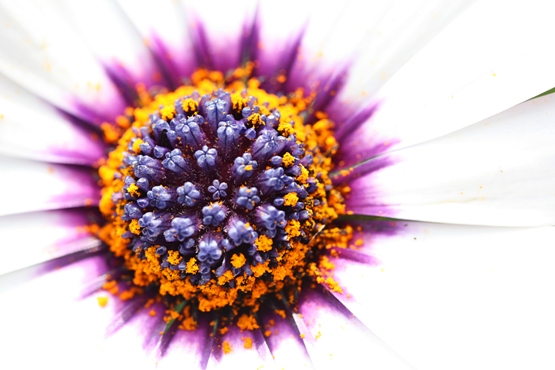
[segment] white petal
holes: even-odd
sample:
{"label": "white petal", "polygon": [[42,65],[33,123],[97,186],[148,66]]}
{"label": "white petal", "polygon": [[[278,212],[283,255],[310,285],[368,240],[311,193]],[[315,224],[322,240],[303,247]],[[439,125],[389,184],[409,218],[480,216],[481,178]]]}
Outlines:
{"label": "white petal", "polygon": [[186,19],[186,15],[180,3],[173,1],[157,1],[156,6],[152,6],[152,2],[145,0],[136,1],[132,0],[118,0],[119,4],[143,38],[159,63],[162,65],[174,83],[179,81],[185,77],[189,77],[194,70],[197,62],[194,52],[194,47]]}
{"label": "white petal", "polygon": [[342,366],[357,368],[362,364],[368,368],[385,369],[412,369],[409,365],[363,325],[351,312],[343,307],[332,297],[327,299],[322,295],[315,292],[302,292],[305,297],[299,308],[299,314],[294,314],[294,318],[301,328],[303,339],[307,346],[312,361],[317,369],[336,369]]}
{"label": "white petal", "polygon": [[[555,71],[552,67],[555,62],[555,50],[544,46],[550,43],[550,16],[552,9],[551,3],[533,1],[533,5],[529,3],[504,3],[502,7],[497,2],[483,2],[476,4],[454,21],[392,77],[374,97],[380,107],[369,121],[342,143],[344,156],[354,156],[372,148],[379,152],[410,145],[435,138],[474,123],[495,114],[553,87],[555,83]],[[516,18],[519,26],[515,26]]]}
{"label": "white petal", "polygon": [[378,160],[393,163],[353,182],[351,197],[348,202],[354,212],[359,213],[425,221],[509,226],[548,225],[555,223],[555,194],[553,187],[555,174],[555,95],[549,95],[524,103],[498,115],[467,128],[436,140],[389,154]]}
{"label": "white petal", "polygon": [[17,156],[53,162],[91,165],[104,155],[105,146],[98,134],[85,124],[72,121],[68,115],[63,113],[6,78],[0,74],[0,153],[13,156]]}
{"label": "white petal", "polygon": [[339,95],[339,105],[344,107],[346,100],[353,100],[351,92],[357,95],[354,99],[360,98],[361,85],[364,86],[366,94],[374,94],[377,88],[382,85],[387,76],[392,74],[453,19],[472,3],[468,1],[442,2],[431,0],[414,1],[400,0],[396,1],[362,3],[355,1],[346,2],[339,5],[334,2],[315,2],[310,5],[310,17],[302,43],[301,59],[295,67],[299,78],[307,78],[307,70],[313,72],[315,68],[325,68],[329,71],[340,72],[342,68],[349,67],[349,75],[344,90]]}
{"label": "white petal", "polygon": [[377,230],[368,230],[361,252],[366,254],[374,263],[358,263],[344,259],[335,259],[335,279],[346,292],[336,296],[378,336],[417,369],[453,369],[552,368],[555,364],[551,349],[555,344],[555,319],[553,315],[555,304],[551,294],[555,271],[552,267],[554,253],[555,227],[523,229],[444,225],[408,222],[400,223],[396,233],[381,233]]}
{"label": "white petal", "polygon": [[[135,83],[140,82],[149,86],[155,84],[163,84],[161,72],[146,44],[118,4],[113,1],[100,1],[92,3],[77,3],[72,1],[52,2],[66,18],[66,23],[76,32],[91,51],[110,72],[133,87]],[[163,18],[157,21],[163,22]]]}
{"label": "white petal", "polygon": [[100,245],[100,241],[87,230],[92,220],[89,218],[92,212],[83,209],[65,210],[42,212],[27,214],[11,215],[0,217],[0,238],[3,242],[1,248],[3,257],[0,261],[0,275],[26,267]]}
{"label": "white petal", "polygon": [[102,308],[98,305],[96,295],[91,296],[80,302],[75,301],[77,293],[84,284],[106,272],[106,268],[102,257],[94,257],[64,267],[40,278],[0,295],[0,300],[4,303],[0,323],[4,334],[0,338],[0,344],[4,349],[2,357],[3,366],[11,368],[39,368],[49,365],[62,369],[77,368],[94,368],[88,366],[91,355],[96,349],[96,344],[103,335],[105,323],[113,313],[113,302]]}
{"label": "white petal", "polygon": [[0,184],[0,193],[3,194],[3,200],[0,215],[4,215],[42,210],[76,207],[96,204],[101,196],[98,185],[93,178],[93,173],[91,169],[74,166],[57,165],[5,157],[0,157],[0,176],[3,180]]}
{"label": "white petal", "polygon": [[3,2],[0,6],[0,21],[3,27],[0,37],[0,42],[3,46],[0,52],[0,72],[35,94],[58,107],[81,118],[99,123],[103,120],[110,119],[123,111],[125,104],[115,86],[75,33],[67,25],[68,18],[62,18],[51,5],[37,2],[15,3]]}
{"label": "white petal", "polygon": [[[365,11],[361,11],[359,3],[355,2],[353,6],[348,9],[348,16],[344,23],[347,28],[350,24],[354,29],[361,30],[362,40],[357,40],[357,44],[359,55],[349,71],[349,78],[338,100],[360,100],[362,91],[368,96],[374,95],[383,84],[387,81],[407,62],[444,28],[471,6],[474,1],[454,1],[446,2],[434,0],[422,0],[418,1],[402,0],[391,2],[379,2],[365,4]],[[358,36],[354,35],[346,36],[338,32],[338,39],[330,49],[331,51],[343,41],[351,42]]]}

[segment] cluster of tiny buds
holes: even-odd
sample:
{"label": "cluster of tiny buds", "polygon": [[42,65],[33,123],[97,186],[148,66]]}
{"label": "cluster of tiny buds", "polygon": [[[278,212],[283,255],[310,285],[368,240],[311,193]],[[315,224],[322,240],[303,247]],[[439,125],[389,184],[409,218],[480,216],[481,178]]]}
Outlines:
{"label": "cluster of tiny buds", "polygon": [[[151,116],[148,124],[134,132],[135,136],[124,155],[122,170],[129,174],[124,180],[124,190],[113,197],[123,205],[122,219],[132,225],[124,235],[133,250],[142,257],[148,248],[155,246],[163,268],[180,271],[182,278],[190,277],[192,282],[202,284],[230,270],[236,275],[243,273],[252,274],[251,267],[276,258],[281,249],[290,247],[291,238],[310,239],[298,226],[293,237],[286,229],[289,222],[300,224],[312,217],[311,207],[321,201],[310,196],[318,188],[318,179],[308,176],[307,168],[312,164],[312,156],[298,143],[294,134],[284,135],[277,130],[282,116],[276,109],[269,115],[261,114],[255,98],[244,94],[239,102],[232,101],[229,93],[220,90],[210,95],[200,96],[196,93],[176,101],[174,107],[161,107],[159,112]],[[242,266],[231,264],[231,256],[240,252],[247,258]],[[187,261],[194,257],[198,262],[198,272],[187,273]],[[258,248],[256,242],[262,236],[271,242],[269,247]],[[169,253],[179,253],[179,263],[173,263]]]}

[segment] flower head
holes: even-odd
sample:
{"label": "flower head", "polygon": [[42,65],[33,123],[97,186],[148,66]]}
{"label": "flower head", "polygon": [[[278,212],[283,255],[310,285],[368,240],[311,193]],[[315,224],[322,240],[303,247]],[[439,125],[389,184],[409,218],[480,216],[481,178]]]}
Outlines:
{"label": "flower head", "polygon": [[[0,271],[6,312],[1,324],[9,341],[3,361],[44,362],[62,367],[91,359],[95,368],[172,366],[220,367],[270,366],[331,368],[367,362],[378,368],[442,368],[456,357],[466,369],[479,357],[492,368],[538,360],[542,366],[549,362],[552,302],[543,294],[553,277],[549,256],[553,230],[553,94],[526,101],[555,85],[554,55],[549,49],[549,10],[530,13],[518,5],[505,4],[503,11],[489,3],[440,6],[434,3],[372,4],[367,12],[356,1],[341,10],[323,3],[198,4],[121,2],[38,4],[3,3],[0,60],[0,167],[4,200],[0,212],[0,233],[5,246]],[[515,27],[516,16],[527,27]]]}

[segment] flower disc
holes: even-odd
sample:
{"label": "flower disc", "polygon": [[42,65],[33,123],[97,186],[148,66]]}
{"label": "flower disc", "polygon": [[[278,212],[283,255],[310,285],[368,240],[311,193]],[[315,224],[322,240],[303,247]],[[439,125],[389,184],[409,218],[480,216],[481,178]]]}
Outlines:
{"label": "flower disc", "polygon": [[257,79],[241,80],[241,69],[226,79],[220,73],[200,70],[193,75],[191,83],[171,92],[151,95],[142,90],[140,105],[119,118],[116,126],[104,124],[106,140],[113,142],[115,147],[99,170],[103,188],[101,210],[109,222],[98,232],[127,271],[121,281],[128,280],[122,294],[115,280],[107,284],[107,288],[127,299],[138,293],[150,294],[154,299],[165,302],[178,314],[185,326],[195,327],[191,312],[224,310],[242,330],[258,327],[253,316],[265,302],[282,299],[294,305],[298,291],[307,280],[314,279],[340,290],[330,277],[326,278],[326,257],[320,254],[331,238],[344,238],[335,242],[346,244],[350,233],[321,232],[345,210],[342,193],[333,187],[328,176],[338,144],[333,136],[333,123],[316,111],[311,125],[304,121],[312,114],[310,108],[313,97],[300,90],[290,96],[277,96],[260,89]]}

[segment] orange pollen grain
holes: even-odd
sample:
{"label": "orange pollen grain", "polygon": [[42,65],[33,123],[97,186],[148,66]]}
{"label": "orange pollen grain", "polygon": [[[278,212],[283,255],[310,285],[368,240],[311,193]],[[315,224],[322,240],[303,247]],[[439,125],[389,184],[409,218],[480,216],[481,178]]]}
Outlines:
{"label": "orange pollen grain", "polygon": [[240,268],[244,266],[246,262],[246,259],[244,255],[242,254],[234,254],[231,259],[231,263],[233,267],[238,268]]}
{"label": "orange pollen grain", "polygon": [[232,348],[228,341],[224,341],[222,345],[223,352],[226,354],[229,354],[232,350]]}
{"label": "orange pollen grain", "polygon": [[246,337],[242,338],[243,342],[243,347],[246,349],[251,349],[253,345],[253,342],[251,338],[249,337]]}

